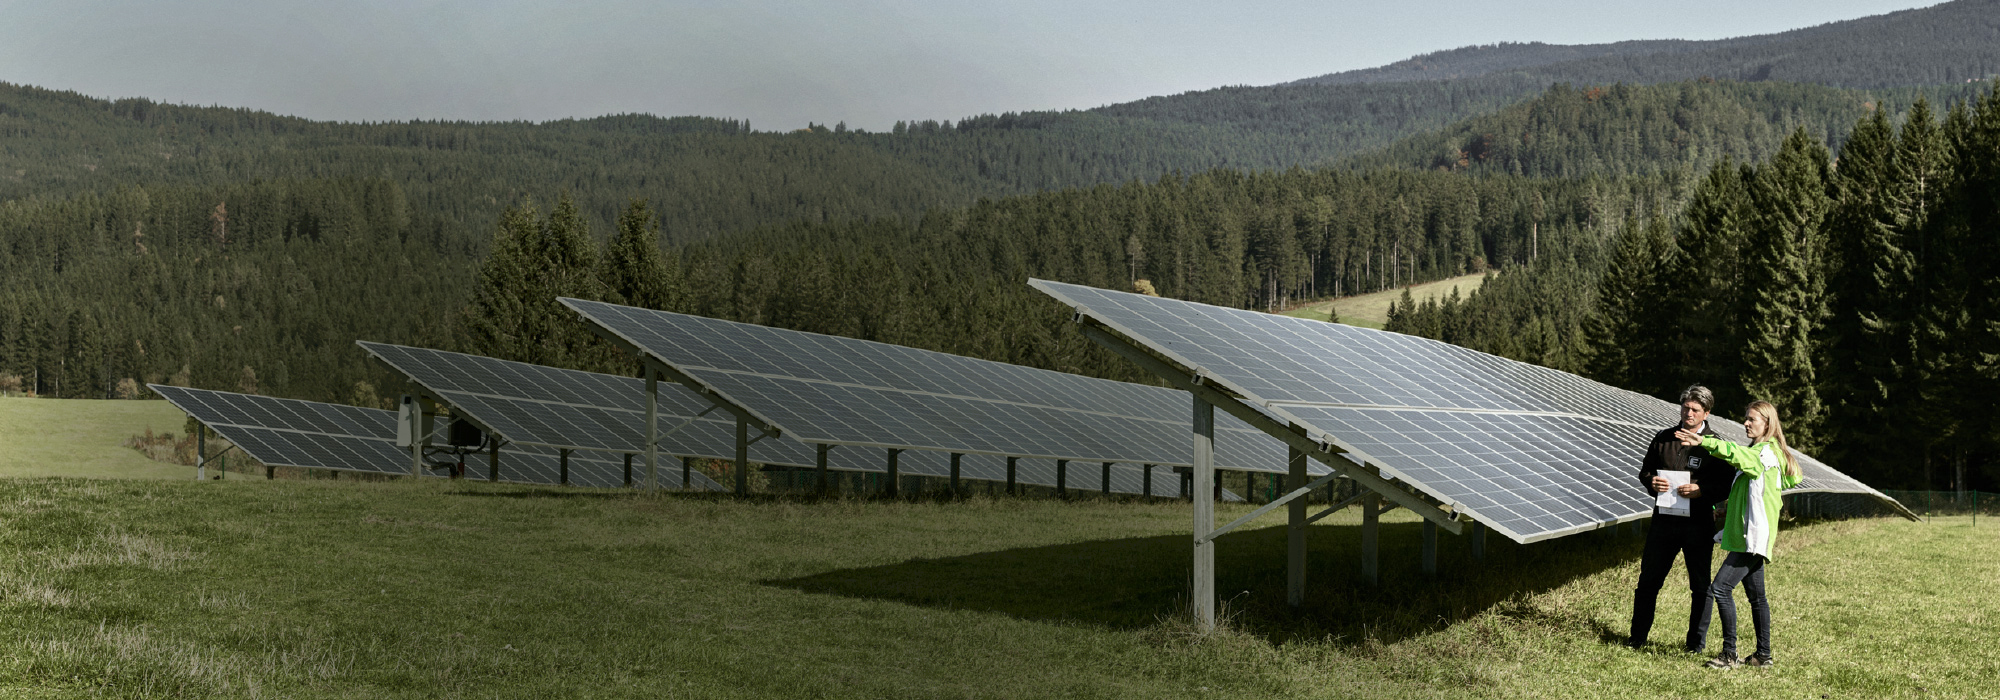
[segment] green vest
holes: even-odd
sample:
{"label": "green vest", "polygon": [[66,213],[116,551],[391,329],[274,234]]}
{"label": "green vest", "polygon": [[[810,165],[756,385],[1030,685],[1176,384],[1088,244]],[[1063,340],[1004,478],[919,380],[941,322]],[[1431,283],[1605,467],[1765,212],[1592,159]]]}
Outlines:
{"label": "green vest", "polygon": [[1782,505],[1782,491],[1797,485],[1800,480],[1784,473],[1784,461],[1779,457],[1777,445],[1771,441],[1761,441],[1747,448],[1715,437],[1704,437],[1700,445],[1712,456],[1723,460],[1736,468],[1738,473],[1732,484],[1726,504],[1726,522],[1717,540],[1723,550],[1756,554],[1768,560],[1772,558],[1778,527],[1778,518]]}

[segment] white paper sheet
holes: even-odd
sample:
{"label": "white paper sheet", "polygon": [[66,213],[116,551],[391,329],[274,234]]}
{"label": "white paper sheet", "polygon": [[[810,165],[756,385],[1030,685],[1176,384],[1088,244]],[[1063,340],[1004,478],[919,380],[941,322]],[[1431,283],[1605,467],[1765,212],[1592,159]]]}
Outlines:
{"label": "white paper sheet", "polygon": [[1691,514],[1691,500],[1679,495],[1677,490],[1680,486],[1690,483],[1691,471],[1661,470],[1656,472],[1657,476],[1666,480],[1670,486],[1657,496],[1656,503],[1662,514],[1686,517]]}

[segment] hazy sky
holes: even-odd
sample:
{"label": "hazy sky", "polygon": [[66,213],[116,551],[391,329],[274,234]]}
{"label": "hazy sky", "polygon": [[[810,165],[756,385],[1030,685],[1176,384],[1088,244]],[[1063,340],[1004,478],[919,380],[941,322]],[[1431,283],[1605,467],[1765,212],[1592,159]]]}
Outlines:
{"label": "hazy sky", "polygon": [[1935,4],[1933,0],[1702,0],[1678,3],[1589,0],[1174,2],[1012,0],[998,3],[883,0],[814,3],[593,0],[562,2],[422,0],[289,2],[233,1],[0,0],[0,81],[71,90],[90,95],[255,108],[318,119],[381,121],[406,119],[541,120],[631,112],[748,118],[758,130],[792,129],[813,122],[882,130],[898,119],[953,119],[986,112],[1081,108],[1226,85],[1261,85],[1384,64],[1429,51],[1503,41],[1590,43],[1652,38],[1710,39],[1772,32]]}

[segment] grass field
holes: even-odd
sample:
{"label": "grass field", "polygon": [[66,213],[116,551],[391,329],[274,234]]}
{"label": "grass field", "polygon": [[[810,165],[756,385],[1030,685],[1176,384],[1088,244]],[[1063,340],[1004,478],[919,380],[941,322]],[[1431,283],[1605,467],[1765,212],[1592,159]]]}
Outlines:
{"label": "grass field", "polygon": [[[1328,319],[1327,308],[1336,309],[1342,323],[1378,329],[1386,322],[1389,306],[1401,297],[1402,288],[1369,294],[1353,296],[1303,305],[1284,313],[1289,315],[1320,320]],[[1428,298],[1447,298],[1455,286],[1462,296],[1469,295],[1483,284],[1484,274],[1472,274],[1411,286],[1410,290],[1414,299],[1420,302]]]}
{"label": "grass field", "polygon": [[189,469],[153,461],[122,445],[127,438],[145,431],[182,433],[185,415],[166,401],[36,399],[0,396],[0,478],[48,475],[111,478],[193,478]]}
{"label": "grass field", "polygon": [[[2000,663],[1990,630],[2000,617],[2000,523],[1871,521],[1811,523],[1785,532],[1771,573],[1779,668],[1712,672],[1663,642],[1637,653],[1620,647],[1640,538],[1608,531],[1523,547],[1490,537],[1487,562],[1471,563],[1459,539],[1445,536],[1438,580],[1417,572],[1418,524],[1398,510],[1384,529],[1383,586],[1356,581],[1357,523],[1338,515],[1313,528],[1309,604],[1299,612],[1285,608],[1281,528],[1256,529],[1221,539],[1219,584],[1233,622],[1224,632],[1201,638],[1177,617],[1189,561],[1185,504],[1106,501],[994,500],[890,502],[634,494],[437,482],[208,481],[0,479],[0,696],[15,697],[1093,697],[1841,697],[1975,697],[1999,694]],[[1663,595],[1656,641],[1677,638],[1687,608],[1683,595]]]}

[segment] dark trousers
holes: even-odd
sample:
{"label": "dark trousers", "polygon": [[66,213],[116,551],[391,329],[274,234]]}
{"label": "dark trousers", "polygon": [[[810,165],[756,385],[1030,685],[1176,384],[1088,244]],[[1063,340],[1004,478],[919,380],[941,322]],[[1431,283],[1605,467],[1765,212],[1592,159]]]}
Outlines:
{"label": "dark trousers", "polygon": [[1771,659],[1770,609],[1765,593],[1764,558],[1755,554],[1729,552],[1708,591],[1717,607],[1724,635],[1723,655],[1734,656],[1737,650],[1736,615],[1733,592],[1738,583],[1742,584],[1752,611],[1757,642],[1756,655],[1765,659]]}
{"label": "dark trousers", "polygon": [[1710,612],[1710,570],[1713,560],[1713,530],[1708,520],[1657,514],[1652,520],[1641,562],[1640,577],[1635,590],[1629,642],[1635,648],[1646,643],[1653,625],[1657,598],[1669,574],[1676,556],[1682,556],[1688,574],[1691,609],[1685,642],[1686,648],[1697,651],[1704,647]]}

